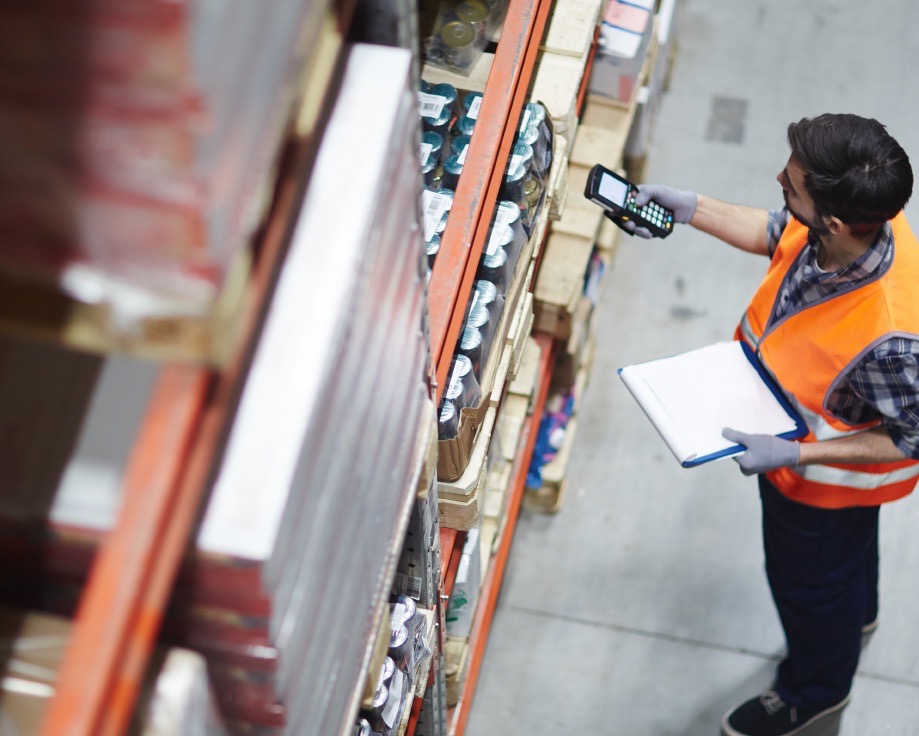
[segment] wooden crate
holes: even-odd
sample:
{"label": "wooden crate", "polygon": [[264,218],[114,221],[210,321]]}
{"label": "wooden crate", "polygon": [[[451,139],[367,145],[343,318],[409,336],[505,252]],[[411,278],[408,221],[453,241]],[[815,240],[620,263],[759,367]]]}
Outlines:
{"label": "wooden crate", "polygon": [[602,0],[556,0],[554,9],[541,46],[544,50],[557,54],[571,56],[585,61],[595,38],[599,23],[601,10],[605,4]]}
{"label": "wooden crate", "polygon": [[465,409],[457,438],[438,442],[438,476],[445,481],[456,481],[463,473],[479,440],[479,430],[488,406],[495,406],[500,401],[510,364],[510,358],[505,351],[509,330],[533,276],[532,252],[535,246],[535,237],[531,237],[523,248],[517,262],[513,278],[506,294],[504,308],[495,330],[492,345],[481,373],[480,382],[483,400],[479,407],[473,411]]}
{"label": "wooden crate", "polygon": [[452,481],[444,480],[438,482],[439,515],[441,525],[455,529],[468,530],[478,522],[485,499],[487,477],[493,434],[500,407],[503,414],[503,401],[507,382],[515,379],[521,367],[526,346],[530,338],[533,316],[533,300],[531,292],[524,292],[509,326],[492,390],[487,398],[488,408],[478,432],[466,467],[460,477]]}
{"label": "wooden crate", "polygon": [[448,637],[444,649],[445,696],[447,707],[454,707],[459,701],[464,686],[469,650],[468,640]]}
{"label": "wooden crate", "polygon": [[498,438],[493,451],[500,449],[501,457],[494,458],[493,467],[486,480],[485,495],[481,514],[483,555],[483,574],[487,564],[488,554],[499,545],[505,526],[512,468],[518,452],[523,426],[529,414],[538,375],[540,351],[534,339],[529,337],[526,344],[516,378],[509,384],[494,431]]}
{"label": "wooden crate", "polygon": [[465,470],[456,481],[438,481],[438,515],[441,526],[461,530],[471,529],[478,521],[487,469],[489,448],[498,408],[492,405],[487,411]]}
{"label": "wooden crate", "polygon": [[559,164],[555,179],[551,182],[550,193],[548,199],[548,220],[555,221],[561,219],[567,202],[569,190],[569,146],[567,140],[559,135],[557,139],[556,154]]}
{"label": "wooden crate", "polygon": [[553,122],[555,134],[570,137],[578,126],[578,95],[585,70],[585,60],[565,55],[542,51],[538,56],[529,99],[540,102],[545,106]]}
{"label": "wooden crate", "polygon": [[560,339],[568,339],[571,333],[575,315],[583,298],[584,277],[593,247],[593,238],[557,233],[549,237],[534,292],[534,328]]}
{"label": "wooden crate", "polygon": [[439,84],[444,83],[449,84],[460,90],[484,92],[494,59],[494,53],[484,52],[472,67],[468,75],[463,75],[426,64],[422,67],[421,78],[432,84]]}

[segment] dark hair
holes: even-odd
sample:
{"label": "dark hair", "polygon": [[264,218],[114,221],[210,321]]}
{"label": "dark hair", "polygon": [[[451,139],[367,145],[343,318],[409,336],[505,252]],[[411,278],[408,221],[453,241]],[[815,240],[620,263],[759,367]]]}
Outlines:
{"label": "dark hair", "polygon": [[913,181],[912,169],[907,154],[880,122],[850,114],[824,114],[812,119],[805,118],[788,126],[787,137],[792,153],[805,171],[804,183],[819,216],[833,216],[850,226],[882,224],[900,212],[911,196]]}

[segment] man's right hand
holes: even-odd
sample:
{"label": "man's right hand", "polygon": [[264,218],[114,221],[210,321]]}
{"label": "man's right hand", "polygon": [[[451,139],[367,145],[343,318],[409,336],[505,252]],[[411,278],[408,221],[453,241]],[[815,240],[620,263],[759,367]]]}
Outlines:
{"label": "man's right hand", "polygon": [[[635,197],[635,205],[642,208],[652,199],[662,206],[673,211],[675,223],[685,224],[690,222],[698,204],[698,196],[695,192],[679,189],[665,185],[653,184],[638,185],[638,192]],[[646,228],[638,227],[632,220],[620,221],[616,218],[610,217],[612,221],[631,234],[648,239],[654,237]]]}

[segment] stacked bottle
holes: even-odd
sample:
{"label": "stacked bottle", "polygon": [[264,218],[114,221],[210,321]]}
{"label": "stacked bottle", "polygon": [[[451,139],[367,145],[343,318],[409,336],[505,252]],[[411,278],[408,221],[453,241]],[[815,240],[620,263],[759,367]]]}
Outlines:
{"label": "stacked bottle", "polygon": [[418,95],[419,113],[422,125],[422,134],[420,150],[420,165],[425,187],[422,196],[422,220],[428,280],[440,246],[440,237],[446,226],[456,186],[467,153],[469,138],[452,134],[451,129],[455,126],[458,94],[456,88],[448,84],[430,84],[421,79]]}
{"label": "stacked bottle", "polygon": [[528,237],[536,222],[544,197],[545,185],[552,159],[552,139],[545,108],[539,103],[528,103],[522,111],[519,126],[507,165],[501,191],[502,198],[515,203],[521,211],[522,223]]}
{"label": "stacked bottle", "polygon": [[[503,309],[506,293],[513,283],[520,255],[534,225],[544,198],[545,184],[551,162],[552,140],[545,109],[540,103],[529,103],[522,110],[520,123],[506,168],[500,195],[477,269],[475,282],[439,409],[439,440],[449,440],[455,438],[462,422],[462,408],[477,408],[481,400],[481,380]],[[426,253],[429,277],[440,248],[439,234],[445,229],[452,198],[462,173],[482,103],[482,94],[475,92],[464,94],[459,104],[457,91],[448,85],[431,85],[422,81],[419,96],[419,107],[426,134],[437,133],[441,138],[431,138],[429,147],[422,143],[422,169],[425,175],[424,210]],[[424,156],[433,156],[435,151],[440,151],[440,162],[433,162]],[[456,113],[451,120],[447,112],[448,107]]]}
{"label": "stacked bottle", "polygon": [[481,375],[494,340],[495,332],[504,307],[504,296],[495,283],[484,279],[478,279],[474,283],[468,311],[452,361],[440,408],[439,423],[439,440],[449,440],[456,436],[460,423],[462,408],[478,409],[482,400]]}
{"label": "stacked bottle", "polygon": [[378,676],[371,708],[362,710],[353,730],[356,735],[374,734],[386,736],[396,733],[409,703],[409,696],[413,689],[418,663],[431,653],[424,638],[425,630],[422,617],[413,598],[401,594],[393,597],[390,603],[390,645]]}

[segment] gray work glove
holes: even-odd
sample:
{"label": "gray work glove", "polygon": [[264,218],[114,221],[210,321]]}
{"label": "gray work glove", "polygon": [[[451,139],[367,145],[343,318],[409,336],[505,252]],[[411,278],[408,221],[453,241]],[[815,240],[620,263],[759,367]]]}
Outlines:
{"label": "gray work glove", "polygon": [[[677,189],[666,185],[652,184],[643,184],[638,187],[638,192],[635,197],[635,206],[642,207],[652,199],[664,207],[673,211],[675,223],[685,224],[690,221],[696,209],[698,202],[698,197],[695,192]],[[632,235],[648,239],[653,237],[650,231],[645,228],[639,227],[632,221],[619,221],[611,217],[609,218]]]}
{"label": "gray work glove", "polygon": [[728,428],[723,428],[722,436],[732,442],[743,445],[747,448],[746,452],[733,458],[739,465],[743,474],[747,476],[766,472],[781,467],[791,467],[797,465],[800,459],[800,443],[781,439],[772,435],[758,434],[749,434]]}

